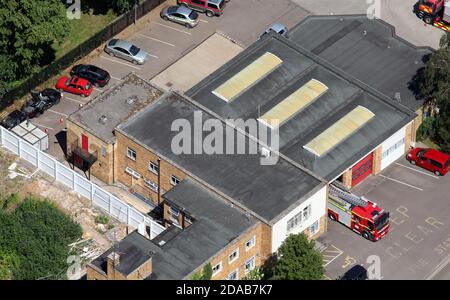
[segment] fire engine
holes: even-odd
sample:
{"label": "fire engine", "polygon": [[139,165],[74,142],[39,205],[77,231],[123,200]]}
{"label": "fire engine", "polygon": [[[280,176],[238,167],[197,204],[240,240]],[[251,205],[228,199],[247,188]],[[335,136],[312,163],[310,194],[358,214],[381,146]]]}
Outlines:
{"label": "fire engine", "polygon": [[417,13],[419,17],[423,19],[427,24],[432,24],[434,26],[446,31],[450,31],[450,0],[420,0]]}
{"label": "fire engine", "polygon": [[365,238],[372,241],[377,241],[384,237],[389,232],[389,213],[382,209],[376,204],[363,197],[360,197],[350,192],[336,182],[329,185],[328,208],[328,214],[330,219],[340,222]]}

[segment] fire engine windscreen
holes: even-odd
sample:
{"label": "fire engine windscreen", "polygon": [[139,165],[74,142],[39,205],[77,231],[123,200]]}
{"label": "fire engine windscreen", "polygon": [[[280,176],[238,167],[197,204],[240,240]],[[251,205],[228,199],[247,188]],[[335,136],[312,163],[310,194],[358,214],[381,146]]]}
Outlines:
{"label": "fire engine windscreen", "polygon": [[389,220],[389,212],[385,212],[375,220],[375,226],[377,231],[381,230],[388,222]]}

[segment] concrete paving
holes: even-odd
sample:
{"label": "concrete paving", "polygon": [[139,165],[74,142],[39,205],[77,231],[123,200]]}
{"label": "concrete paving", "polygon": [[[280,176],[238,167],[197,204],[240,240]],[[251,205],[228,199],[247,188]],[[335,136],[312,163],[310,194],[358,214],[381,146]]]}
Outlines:
{"label": "concrete paving", "polygon": [[[450,223],[447,218],[450,213],[448,190],[450,183],[450,176],[438,177],[431,173],[410,164],[403,157],[376,176],[372,175],[353,190],[356,195],[363,195],[375,202],[382,208],[390,212],[390,221],[391,229],[387,236],[378,242],[369,242],[343,225],[335,222],[329,221],[328,231],[319,241],[332,247],[339,256],[328,263],[332,257],[328,258],[326,268],[328,277],[333,279],[338,277],[355,264],[360,264],[375,272],[374,263],[378,256],[381,263],[379,271],[381,279],[424,279],[429,278],[433,271],[439,269],[450,254]],[[436,276],[447,277],[449,267],[444,267]]]}
{"label": "concrete paving", "polygon": [[[439,47],[439,39],[444,33],[442,30],[426,24],[416,16],[413,9],[418,0],[319,0],[290,0],[313,14],[319,15],[340,14],[374,14],[378,17],[394,26],[398,35],[417,46],[429,46],[436,49]],[[380,13],[373,13],[378,10]]]}

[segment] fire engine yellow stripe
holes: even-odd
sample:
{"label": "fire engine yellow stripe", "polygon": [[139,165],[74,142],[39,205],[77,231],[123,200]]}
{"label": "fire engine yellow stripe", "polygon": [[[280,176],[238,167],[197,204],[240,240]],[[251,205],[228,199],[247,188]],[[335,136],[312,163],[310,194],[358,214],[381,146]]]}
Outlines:
{"label": "fire engine yellow stripe", "polygon": [[281,65],[283,61],[275,55],[267,51],[266,53],[254,61],[231,78],[214,90],[212,93],[226,102],[230,102],[255,84]]}

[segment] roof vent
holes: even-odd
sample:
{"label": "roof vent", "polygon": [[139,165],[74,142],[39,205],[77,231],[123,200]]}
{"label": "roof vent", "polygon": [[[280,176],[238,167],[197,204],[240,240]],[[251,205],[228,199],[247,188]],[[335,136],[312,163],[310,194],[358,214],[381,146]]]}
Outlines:
{"label": "roof vent", "polygon": [[104,124],[106,124],[107,120],[108,122],[108,117],[107,119],[106,115],[102,115],[99,119],[99,123]]}
{"label": "roof vent", "polygon": [[362,33],[364,36],[367,35],[367,31],[365,29]]}
{"label": "roof vent", "polygon": [[394,100],[398,101],[396,102],[401,102],[401,96],[400,92],[396,92],[394,95]]}
{"label": "roof vent", "polygon": [[138,100],[138,97],[136,95],[132,95],[134,96],[131,96],[126,100],[127,104],[132,105]]}
{"label": "roof vent", "polygon": [[163,240],[162,240],[157,244],[160,246],[166,245],[164,244],[167,243]]}

